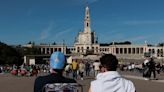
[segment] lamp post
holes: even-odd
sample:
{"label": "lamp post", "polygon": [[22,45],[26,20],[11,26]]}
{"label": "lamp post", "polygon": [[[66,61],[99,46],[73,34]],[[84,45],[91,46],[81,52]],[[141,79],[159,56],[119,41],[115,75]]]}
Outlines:
{"label": "lamp post", "polygon": [[63,40],[63,52],[65,55],[65,50],[64,52],[65,48],[65,40]]}
{"label": "lamp post", "polygon": [[163,61],[164,57],[164,43],[162,43],[162,65],[164,61],[164,59]]}

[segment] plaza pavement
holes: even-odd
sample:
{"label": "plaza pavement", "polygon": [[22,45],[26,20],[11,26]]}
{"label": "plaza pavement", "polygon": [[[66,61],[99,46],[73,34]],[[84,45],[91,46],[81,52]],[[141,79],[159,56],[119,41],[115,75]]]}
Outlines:
{"label": "plaza pavement", "polygon": [[[13,76],[9,74],[0,74],[0,92],[33,92],[33,88],[35,79],[37,77],[19,77]],[[159,80],[147,80],[149,81],[144,80],[140,74],[128,72],[121,72],[121,73],[123,76],[124,77],[131,80],[134,84],[136,88],[136,91],[139,92],[164,92],[164,81],[163,77],[164,79],[164,74],[158,75]],[[77,80],[77,82],[83,85],[84,92],[87,92],[91,81],[94,80],[94,77],[85,77],[84,80]]]}

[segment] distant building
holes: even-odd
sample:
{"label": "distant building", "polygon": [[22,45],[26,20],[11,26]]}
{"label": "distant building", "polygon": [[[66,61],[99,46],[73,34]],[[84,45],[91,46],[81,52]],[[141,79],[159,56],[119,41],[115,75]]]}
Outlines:
{"label": "distant building", "polygon": [[96,38],[96,33],[91,31],[91,26],[90,28],[91,23],[90,18],[90,13],[89,8],[87,5],[86,9],[84,21],[84,28],[83,32],[79,32],[77,37],[76,37],[74,45],[76,52],[77,53],[86,54],[88,52],[95,53],[97,54],[98,53],[98,49],[97,51],[97,52],[95,51],[97,47],[97,50],[99,47],[99,46],[98,42]]}
{"label": "distant building", "polygon": [[115,55],[119,58],[126,59],[139,59],[144,58],[144,53],[149,53],[153,56],[160,59],[161,58],[163,57],[163,47],[153,46],[148,46],[147,42],[144,42],[146,43],[141,45],[129,44],[115,44],[115,42],[112,43],[114,44],[106,45],[102,45],[98,43],[98,40],[96,36],[96,32],[92,31],[91,30],[91,26],[90,28],[91,23],[90,16],[90,11],[88,6],[86,6],[84,22],[84,28],[82,32],[79,32],[76,38],[73,46],[69,47],[64,44],[64,43],[60,45],[25,45],[23,46],[28,47],[33,46],[39,49],[41,53],[39,54],[44,55],[49,55],[55,51],[60,51],[65,53],[66,54],[77,54],[75,55],[84,54],[99,54],[97,55],[104,53],[110,53]]}

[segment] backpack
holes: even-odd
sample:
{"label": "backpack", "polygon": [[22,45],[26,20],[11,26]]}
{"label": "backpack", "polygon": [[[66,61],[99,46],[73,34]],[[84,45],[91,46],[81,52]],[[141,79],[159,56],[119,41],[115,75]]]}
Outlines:
{"label": "backpack", "polygon": [[83,92],[83,90],[82,86],[76,83],[54,83],[50,84],[46,84],[44,87],[42,92]]}

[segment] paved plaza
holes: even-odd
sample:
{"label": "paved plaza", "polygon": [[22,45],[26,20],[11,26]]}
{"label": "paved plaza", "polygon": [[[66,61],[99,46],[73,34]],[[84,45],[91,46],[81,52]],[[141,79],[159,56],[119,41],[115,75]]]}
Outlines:
{"label": "paved plaza", "polygon": [[[0,92],[33,92],[33,89],[34,81],[36,77],[19,77],[13,76],[9,74],[0,74]],[[147,81],[142,78],[142,76],[136,73],[126,72],[124,72],[120,73],[126,78],[132,80],[136,88],[137,92],[164,92],[164,86],[163,88],[164,82],[163,78],[164,78],[163,74],[156,76],[160,79],[158,80],[147,80]],[[77,80],[78,82],[79,83],[83,85],[84,92],[87,92],[88,89],[90,84],[90,81],[94,80],[94,77],[85,77],[84,80]]]}

